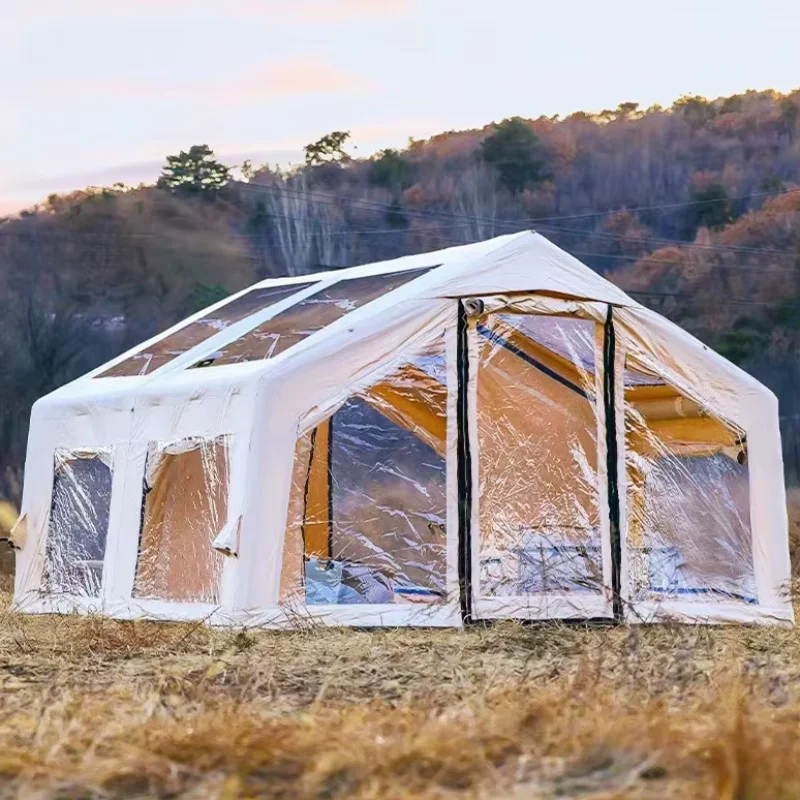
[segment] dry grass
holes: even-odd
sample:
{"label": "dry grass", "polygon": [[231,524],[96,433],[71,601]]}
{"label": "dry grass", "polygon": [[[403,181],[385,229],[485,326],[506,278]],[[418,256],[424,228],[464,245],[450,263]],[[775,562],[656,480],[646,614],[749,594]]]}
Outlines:
{"label": "dry grass", "polygon": [[218,632],[195,625],[136,623],[77,617],[27,617],[5,612],[0,620],[0,795],[14,797],[216,797],[343,798],[455,797],[528,798],[799,798],[800,631],[791,629],[653,627],[600,629],[560,626],[536,628],[507,624],[461,632],[316,630],[291,633]]}

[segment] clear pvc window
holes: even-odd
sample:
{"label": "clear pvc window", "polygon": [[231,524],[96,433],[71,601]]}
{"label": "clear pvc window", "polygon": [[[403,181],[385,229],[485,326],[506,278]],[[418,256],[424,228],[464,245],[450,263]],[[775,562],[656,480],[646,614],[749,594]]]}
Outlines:
{"label": "clear pvc window", "polygon": [[491,315],[477,322],[477,428],[479,476],[479,597],[524,597],[529,595],[599,593],[603,587],[599,501],[597,404],[602,403],[595,386],[596,361],[602,329],[590,320],[528,315]]}
{"label": "clear pvc window", "polygon": [[749,501],[749,475],[745,432],[716,416],[655,375],[651,375],[628,363],[625,372],[625,422],[627,489],[627,549],[632,600],[693,599],[757,603],[754,570]]}
{"label": "clear pvc window", "polygon": [[281,602],[311,605],[332,604],[439,603],[446,597],[446,391],[444,343],[407,362],[382,381],[348,400],[329,418],[298,439],[285,541],[281,585]]}
{"label": "clear pvc window", "polygon": [[218,603],[224,556],[212,548],[212,543],[227,522],[230,465],[228,436],[210,439],[194,438],[167,444],[154,442],[149,445],[146,464],[141,532],[133,596],[179,602]]}
{"label": "clear pvc window", "polygon": [[272,358],[352,311],[399,287],[426,272],[429,268],[342,280],[292,306],[223,348],[198,362],[195,367],[217,366]]}
{"label": "clear pvc window", "polygon": [[100,594],[110,512],[112,481],[111,452],[73,451],[59,448],[55,454],[54,481],[45,556],[45,586],[48,593],[96,597]]}
{"label": "clear pvc window", "polygon": [[159,340],[102,373],[96,377],[139,376],[148,374],[157,369],[235,323],[274,304],[287,298],[313,284],[307,283],[297,283],[284,286],[258,288],[250,291],[189,324],[174,333]]}

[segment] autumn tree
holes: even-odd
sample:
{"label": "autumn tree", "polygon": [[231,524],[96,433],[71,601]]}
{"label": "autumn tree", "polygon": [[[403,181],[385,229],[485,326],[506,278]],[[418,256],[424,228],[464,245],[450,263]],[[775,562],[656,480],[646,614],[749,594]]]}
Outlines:
{"label": "autumn tree", "polygon": [[344,145],[351,136],[350,131],[334,131],[307,145],[304,149],[306,166],[315,166],[334,163],[338,164],[345,163],[350,160],[350,156],[344,151]]}
{"label": "autumn tree", "polygon": [[639,109],[639,102],[623,102],[618,105],[617,110],[617,119],[629,119],[639,117],[642,113]]}
{"label": "autumn tree", "polygon": [[248,182],[252,180],[256,175],[258,170],[253,166],[251,159],[247,159],[243,161],[240,167],[240,172],[244,180]]}
{"label": "autumn tree", "polygon": [[691,195],[692,205],[687,208],[685,219],[688,236],[693,234],[700,226],[717,230],[733,220],[732,206],[724,186],[715,182],[693,191]]}
{"label": "autumn tree", "polygon": [[380,151],[373,159],[370,167],[369,180],[372,185],[393,189],[405,189],[411,184],[412,167],[399,151],[390,148]]}
{"label": "autumn tree", "polygon": [[481,149],[483,160],[497,171],[499,183],[512,194],[519,194],[527,188],[532,188],[551,176],[547,157],[539,138],[525,121],[518,116],[501,122],[493,133],[482,142]]}
{"label": "autumn tree", "polygon": [[176,192],[183,192],[191,194],[214,193],[229,183],[231,177],[230,168],[217,161],[213,151],[206,144],[193,146],[187,151],[182,151],[177,155],[168,155],[157,185],[161,188]]}
{"label": "autumn tree", "polygon": [[673,105],[673,111],[681,115],[691,123],[697,125],[702,125],[709,121],[715,114],[715,107],[709,100],[704,97],[695,95],[682,95]]}
{"label": "autumn tree", "polygon": [[744,316],[735,320],[731,328],[723,334],[717,346],[719,352],[734,363],[741,364],[761,353],[765,352],[770,342],[771,332],[771,325],[767,320],[748,316]]}

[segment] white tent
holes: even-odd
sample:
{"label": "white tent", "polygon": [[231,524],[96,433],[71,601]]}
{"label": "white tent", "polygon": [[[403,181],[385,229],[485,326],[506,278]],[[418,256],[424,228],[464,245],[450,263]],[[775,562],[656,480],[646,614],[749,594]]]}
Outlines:
{"label": "white tent", "polygon": [[765,387],[670,322],[640,304],[538,234],[525,232],[475,244],[317,275],[264,281],[193,317],[35,403],[32,414],[21,521],[12,537],[17,547],[16,607],[32,613],[94,611],[121,618],[208,619],[212,624],[285,625],[317,621],[333,625],[461,625],[463,621],[499,618],[792,622],[787,526],[776,399]]}

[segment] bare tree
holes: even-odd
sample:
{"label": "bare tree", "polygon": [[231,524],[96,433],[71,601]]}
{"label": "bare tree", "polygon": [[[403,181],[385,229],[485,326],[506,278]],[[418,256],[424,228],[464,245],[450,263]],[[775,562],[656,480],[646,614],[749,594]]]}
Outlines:
{"label": "bare tree", "polygon": [[308,272],[313,265],[315,222],[315,211],[314,204],[309,192],[305,176],[302,173],[285,181],[279,178],[270,185],[265,194],[265,202],[272,221],[276,242],[288,275],[300,275]]}
{"label": "bare tree", "polygon": [[466,218],[464,226],[461,230],[461,235],[466,243],[490,238],[495,235],[497,212],[497,194],[494,170],[483,162],[476,162],[461,174],[457,183],[456,212]]}
{"label": "bare tree", "polygon": [[341,209],[330,206],[321,205],[316,208],[316,245],[319,263],[324,266],[337,267],[349,265],[351,252],[351,234],[348,228]]}
{"label": "bare tree", "polygon": [[0,337],[0,357],[3,361],[6,379],[0,383],[0,406],[4,410],[0,420],[0,496],[19,502],[22,486],[22,472],[31,406],[38,398],[77,377],[113,355],[102,319],[90,318],[85,311],[66,300],[48,302],[32,295],[7,301],[3,310],[4,325]]}

